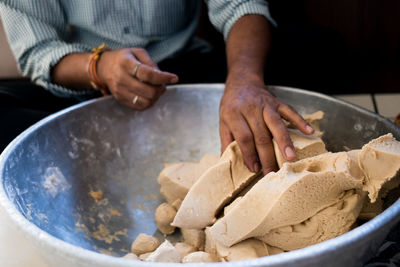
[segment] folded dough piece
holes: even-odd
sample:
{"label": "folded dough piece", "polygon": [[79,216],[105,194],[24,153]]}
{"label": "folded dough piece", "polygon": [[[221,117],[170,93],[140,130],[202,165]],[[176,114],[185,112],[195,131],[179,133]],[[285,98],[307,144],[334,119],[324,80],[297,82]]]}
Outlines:
{"label": "folded dough piece", "polygon": [[205,154],[199,162],[190,162],[168,163],[165,168],[161,172],[157,180],[161,187],[160,192],[165,198],[169,204],[171,204],[178,199],[183,200],[190,188],[195,182],[205,171],[218,162],[219,158],[218,156],[207,154]]}
{"label": "folded dough piece", "polygon": [[[359,156],[359,164],[365,175],[365,190],[369,193],[368,195],[372,203],[376,201],[379,191],[383,185],[398,174],[400,167],[400,142],[396,141],[392,134],[387,134],[371,141],[367,144],[363,146]],[[396,178],[394,181],[398,181]]]}
{"label": "folded dough piece", "polygon": [[205,235],[204,230],[194,229],[189,229],[181,228],[182,237],[183,237],[185,243],[190,245],[194,247],[198,250],[202,250],[204,249],[205,241]]}
{"label": "folded dough piece", "polygon": [[320,132],[322,136],[322,133],[320,129],[320,123],[322,120],[324,116],[324,112],[322,111],[318,111],[310,114],[307,114],[303,116],[304,120],[306,120],[313,128],[316,132]]}
{"label": "folded dough piece", "polygon": [[308,246],[336,237],[349,231],[357,219],[363,204],[366,194],[362,192],[354,190],[350,190],[345,192],[344,196],[336,203],[322,210],[307,220],[295,225],[287,226],[272,230],[267,234],[258,238],[269,245],[274,246],[286,251],[298,249]]}
{"label": "folded dough piece", "polygon": [[222,207],[228,202],[242,189],[252,181],[257,175],[250,171],[245,164],[241,152],[237,143],[234,142],[230,144],[222,155],[218,163],[206,171],[195,183],[190,189],[183,201],[171,225],[183,228],[196,229],[202,229],[216,221],[215,216]]}
{"label": "folded dough piece", "polygon": [[[328,152],[325,147],[325,144],[319,136],[316,133],[312,135],[306,135],[296,129],[288,129],[288,132],[291,139],[296,152],[296,158],[291,162],[297,161],[302,159],[319,155]],[[284,162],[286,162],[280,150],[278,145],[274,139],[273,141],[275,154],[276,158],[279,168],[281,168]]]}
{"label": "folded dough piece", "polygon": [[[324,116],[324,112],[320,111],[316,112],[311,114],[304,115],[303,118],[312,126],[314,130],[314,134],[310,135],[306,135],[299,131],[295,126],[290,123],[287,124],[289,135],[293,143],[296,153],[296,159],[291,162],[322,154],[327,152],[325,145],[321,138],[323,134],[320,129],[319,125]],[[285,161],[286,162],[275,140],[273,138],[273,143],[275,152],[275,156],[280,169]]]}
{"label": "folded dough piece", "polygon": [[227,247],[217,242],[211,235],[208,227],[205,231],[206,235],[206,240],[205,251],[218,258],[222,261],[234,261],[243,260],[261,257],[265,256],[269,256],[268,245],[261,241],[254,238],[251,238],[240,242],[230,247]]}
{"label": "folded dough piece", "polygon": [[359,171],[358,167],[344,151],[339,153],[327,153],[311,158],[304,159],[293,163],[287,163],[277,173],[271,172],[259,181],[224,217],[219,220],[210,228],[210,232],[214,239],[226,246],[230,246],[248,238],[262,236],[268,233],[273,229],[285,226],[301,223],[314,215],[321,210],[336,203],[339,198],[348,190],[362,188],[363,177],[358,177]]}
{"label": "folded dough piece", "polygon": [[[276,228],[287,229],[308,219],[329,206],[334,205],[344,192],[352,189],[368,191],[371,202],[375,201],[381,187],[387,186],[386,191],[398,183],[396,176],[399,172],[400,166],[400,142],[396,141],[390,133],[371,141],[360,150],[354,150],[349,152],[327,153],[314,157],[305,159],[292,163],[287,163],[276,173],[270,173],[263,178],[222,218],[211,227],[210,231],[214,238],[225,246],[230,246],[250,237],[258,237],[266,235]],[[326,235],[332,236],[346,228],[351,228],[340,221],[342,214],[338,213],[331,213],[331,220],[343,226]],[[351,211],[350,218],[359,211],[360,207],[356,202]],[[318,216],[311,221],[319,223]]]}
{"label": "folded dough piece", "polygon": [[155,251],[148,255],[145,259],[145,261],[152,262],[181,262],[182,259],[180,254],[178,250],[167,240],[165,240]]}

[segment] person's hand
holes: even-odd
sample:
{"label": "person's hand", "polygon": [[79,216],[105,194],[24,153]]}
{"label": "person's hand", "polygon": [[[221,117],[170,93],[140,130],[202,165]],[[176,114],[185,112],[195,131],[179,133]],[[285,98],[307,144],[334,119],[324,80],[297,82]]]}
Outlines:
{"label": "person's hand", "polygon": [[278,99],[267,91],[263,81],[245,79],[242,77],[234,77],[230,76],[227,80],[224,94],[220,106],[220,130],[221,146],[222,152],[234,140],[236,140],[243,154],[244,160],[247,166],[251,171],[256,172],[262,170],[264,174],[277,170],[272,138],[276,140],[280,150],[286,160],[292,160],[296,157],[294,148],[282,118],[290,122],[305,134],[312,134],[314,130],[295,110]]}
{"label": "person's hand", "polygon": [[98,73],[99,79],[105,83],[116,100],[122,104],[137,110],[143,110],[151,107],[166,90],[165,85],[178,82],[178,76],[168,72],[160,71],[156,63],[152,60],[147,52],[141,48],[128,48],[124,49],[108,51],[103,53],[98,62]]}

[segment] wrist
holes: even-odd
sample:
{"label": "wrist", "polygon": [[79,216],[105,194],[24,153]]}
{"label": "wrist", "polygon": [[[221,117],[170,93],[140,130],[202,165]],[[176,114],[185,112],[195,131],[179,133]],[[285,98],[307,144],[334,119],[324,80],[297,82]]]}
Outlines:
{"label": "wrist", "polygon": [[107,86],[103,79],[99,75],[99,64],[103,54],[110,49],[103,43],[102,45],[96,48],[94,48],[90,56],[90,58],[88,66],[88,74],[90,79],[90,83],[93,89],[100,91],[103,95],[108,95],[108,91]]}
{"label": "wrist", "polygon": [[227,86],[228,85],[232,83],[237,84],[235,83],[248,84],[254,84],[262,86],[264,86],[264,77],[263,73],[259,73],[250,70],[245,67],[231,67],[229,70],[226,82]]}

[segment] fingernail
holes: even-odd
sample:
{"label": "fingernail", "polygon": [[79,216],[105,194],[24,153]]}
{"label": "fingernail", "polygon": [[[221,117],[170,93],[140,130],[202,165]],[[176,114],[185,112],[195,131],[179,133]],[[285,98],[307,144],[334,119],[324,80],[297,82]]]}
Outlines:
{"label": "fingernail", "polygon": [[296,155],[294,150],[290,147],[288,147],[290,146],[286,147],[285,152],[287,159],[291,159],[290,160],[295,158]]}
{"label": "fingernail", "polygon": [[255,162],[253,166],[253,170],[256,174],[257,173],[260,171],[261,167],[259,163],[257,162]]}
{"label": "fingernail", "polygon": [[178,81],[178,77],[176,76],[171,79],[171,83],[177,83]]}
{"label": "fingernail", "polygon": [[309,125],[307,125],[306,128],[307,132],[310,133],[310,134],[314,132],[314,129]]}

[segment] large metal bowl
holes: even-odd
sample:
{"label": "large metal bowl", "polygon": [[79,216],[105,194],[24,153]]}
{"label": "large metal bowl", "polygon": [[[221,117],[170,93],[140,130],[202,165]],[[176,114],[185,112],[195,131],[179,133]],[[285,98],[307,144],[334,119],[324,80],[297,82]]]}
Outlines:
{"label": "large metal bowl", "polygon": [[[111,98],[103,98],[83,103],[54,114],[31,127],[14,140],[1,155],[0,162],[1,185],[0,190],[0,203],[16,225],[40,250],[51,266],[149,266],[148,263],[131,261],[98,253],[113,253],[120,256],[127,252],[133,239],[140,232],[155,234],[154,209],[162,201],[156,179],[165,162],[198,160],[205,152],[219,154],[218,115],[219,101],[223,91],[223,84],[213,85],[186,85],[169,87],[156,106],[144,112],[133,111],[120,105]],[[359,107],[324,95],[297,89],[271,86],[271,91],[302,113],[309,113],[322,109],[326,114],[322,127],[325,133],[324,138],[330,151],[337,151],[358,148],[371,139],[391,131],[400,140],[400,129],[384,118]],[[313,246],[283,254],[246,261],[250,266],[287,266],[291,264],[298,266],[358,266],[372,255],[393,225],[400,220],[400,201],[397,201],[379,216],[342,236]],[[97,202],[88,192],[99,190],[103,191],[103,198]],[[222,263],[227,266],[242,266],[244,262]]]}

